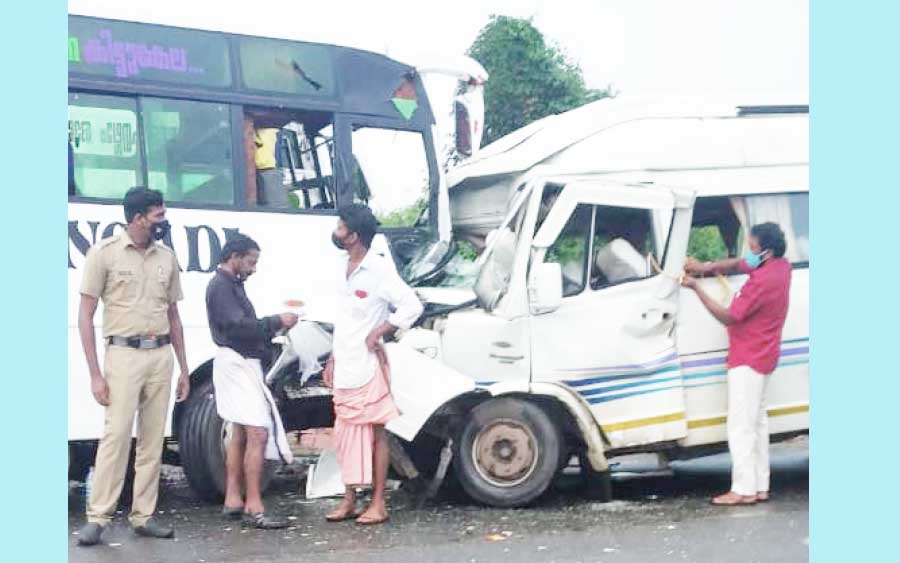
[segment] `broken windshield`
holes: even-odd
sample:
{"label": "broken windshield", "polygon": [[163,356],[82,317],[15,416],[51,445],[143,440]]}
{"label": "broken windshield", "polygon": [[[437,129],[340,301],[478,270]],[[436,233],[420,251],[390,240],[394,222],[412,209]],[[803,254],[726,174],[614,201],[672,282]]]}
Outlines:
{"label": "broken windshield", "polygon": [[492,311],[506,293],[513,270],[515,253],[518,240],[522,227],[527,208],[524,204],[531,190],[529,185],[523,185],[511,205],[506,218],[499,228],[491,232],[488,236],[488,246],[477,262],[480,266],[475,283],[475,292],[481,307],[488,311]]}

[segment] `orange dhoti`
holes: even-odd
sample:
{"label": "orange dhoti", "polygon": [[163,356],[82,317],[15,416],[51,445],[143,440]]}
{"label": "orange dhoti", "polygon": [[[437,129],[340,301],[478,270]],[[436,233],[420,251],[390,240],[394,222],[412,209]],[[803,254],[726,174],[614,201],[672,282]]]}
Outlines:
{"label": "orange dhoti", "polygon": [[343,484],[348,485],[368,485],[372,483],[374,432],[373,426],[385,424],[400,414],[391,396],[388,381],[389,376],[387,363],[383,357],[379,357],[375,375],[368,383],[358,388],[344,389],[334,389],[333,394],[335,417],[333,436],[337,457],[341,469]]}

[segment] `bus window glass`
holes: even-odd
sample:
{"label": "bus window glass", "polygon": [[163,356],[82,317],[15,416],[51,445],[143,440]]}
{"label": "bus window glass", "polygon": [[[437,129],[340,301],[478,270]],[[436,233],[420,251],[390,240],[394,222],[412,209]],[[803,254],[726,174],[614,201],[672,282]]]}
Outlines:
{"label": "bus window glass", "polygon": [[243,37],[239,41],[241,72],[245,88],[254,90],[320,97],[335,97],[335,83],[331,58],[331,50],[324,45],[307,44],[269,39]]}
{"label": "bus window glass", "polygon": [[68,139],[72,161],[69,194],[83,197],[120,199],[128,189],[142,182],[142,166],[138,135],[136,102],[132,99],[120,97],[70,93],[68,107]]}
{"label": "bus window glass", "polygon": [[167,201],[209,204],[232,204],[234,197],[234,183],[232,161],[232,139],[229,106],[222,104],[150,98],[142,98],[141,104],[148,168],[148,186],[161,191]]}
{"label": "bus window glass", "polygon": [[430,179],[423,136],[416,132],[364,127],[358,127],[353,130],[351,142],[353,155],[350,174],[354,200],[369,205],[384,228],[421,226],[421,217],[428,204],[429,184]]}

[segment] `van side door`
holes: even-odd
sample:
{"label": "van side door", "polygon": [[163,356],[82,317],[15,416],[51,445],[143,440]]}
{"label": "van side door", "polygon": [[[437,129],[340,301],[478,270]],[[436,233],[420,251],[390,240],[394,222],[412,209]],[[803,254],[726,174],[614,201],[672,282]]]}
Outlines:
{"label": "van side door", "polygon": [[682,268],[691,218],[694,195],[658,187],[586,184],[567,184],[534,238],[529,286],[540,282],[534,278],[542,265],[557,263],[561,271],[563,296],[557,309],[547,312],[531,309],[532,381],[564,382],[587,402],[615,449],[677,439],[685,436],[687,430],[680,364],[675,344],[674,333]]}

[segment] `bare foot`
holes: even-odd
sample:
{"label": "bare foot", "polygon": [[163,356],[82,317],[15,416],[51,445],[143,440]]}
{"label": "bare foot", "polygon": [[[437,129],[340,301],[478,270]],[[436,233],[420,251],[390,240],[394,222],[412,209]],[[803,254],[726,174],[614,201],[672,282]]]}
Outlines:
{"label": "bare foot", "polygon": [[356,523],[363,525],[373,525],[382,523],[388,521],[389,517],[386,509],[383,505],[379,506],[371,505],[356,519]]}
{"label": "bare foot", "polygon": [[236,499],[226,497],[226,498],[223,504],[223,508],[230,510],[242,510],[244,506],[243,500],[239,497]]}
{"label": "bare foot", "polygon": [[264,505],[260,503],[255,505],[247,502],[244,506],[244,512],[250,514],[264,513],[265,511]]}
{"label": "bare foot", "polygon": [[337,508],[326,515],[326,520],[330,522],[337,522],[347,520],[356,517],[355,510],[355,499],[349,499],[345,497],[338,506]]}
{"label": "bare foot", "polygon": [[759,491],[756,496],[756,500],[759,502],[765,502],[769,500],[769,493],[766,491]]}

